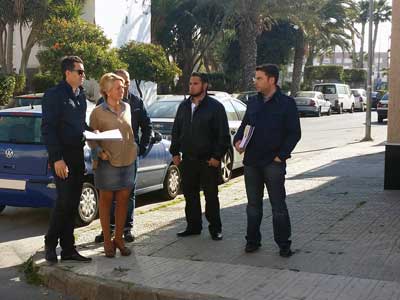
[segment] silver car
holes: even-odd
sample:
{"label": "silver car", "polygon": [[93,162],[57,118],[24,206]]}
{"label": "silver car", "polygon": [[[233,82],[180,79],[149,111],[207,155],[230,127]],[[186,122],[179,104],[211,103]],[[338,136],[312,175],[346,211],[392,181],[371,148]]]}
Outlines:
{"label": "silver car", "polygon": [[[161,133],[163,138],[170,140],[174,119],[179,105],[184,99],[184,95],[163,95],[158,97],[158,101],[154,102],[148,109],[148,112],[155,130]],[[233,143],[233,139],[240,125],[246,110],[246,105],[242,102],[232,97],[228,94],[223,92],[209,92],[209,95],[223,104],[226,111],[230,130],[231,140]],[[243,166],[242,161],[243,157],[235,150],[231,143],[230,148],[221,161],[221,176],[220,181],[223,183],[228,182],[232,175],[232,170],[239,168]]]}
{"label": "silver car", "polygon": [[331,113],[331,105],[330,101],[325,99],[323,94],[321,92],[313,91],[298,91],[295,96],[295,100],[297,107],[299,113],[305,115],[311,115],[319,117],[323,114],[330,115]]}

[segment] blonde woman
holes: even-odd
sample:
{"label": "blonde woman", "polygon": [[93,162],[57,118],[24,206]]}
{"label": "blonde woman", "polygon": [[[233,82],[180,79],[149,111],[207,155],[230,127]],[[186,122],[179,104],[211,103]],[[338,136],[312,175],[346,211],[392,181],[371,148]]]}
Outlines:
{"label": "blonde woman", "polygon": [[[106,257],[114,257],[118,247],[122,256],[129,256],[132,252],[125,245],[122,237],[128,206],[128,201],[131,190],[134,185],[134,164],[137,154],[137,149],[131,124],[131,117],[130,106],[122,101],[124,94],[124,79],[113,73],[108,73],[103,75],[100,81],[100,91],[105,100],[105,102],[95,108],[90,117],[90,127],[101,132],[115,129],[119,129],[123,137],[123,141],[111,140],[102,140],[90,143],[93,155],[94,179],[96,188],[100,190],[99,211],[101,224],[104,235],[104,249]],[[115,236],[113,241],[111,241],[110,227],[110,211],[113,199],[114,197],[116,201],[115,216]]]}

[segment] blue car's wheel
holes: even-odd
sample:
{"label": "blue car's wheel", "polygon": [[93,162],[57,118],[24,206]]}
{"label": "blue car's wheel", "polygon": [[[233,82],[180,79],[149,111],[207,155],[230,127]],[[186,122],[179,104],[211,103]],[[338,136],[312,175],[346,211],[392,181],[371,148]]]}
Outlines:
{"label": "blue car's wheel", "polygon": [[6,207],[6,205],[0,205],[0,214]]}
{"label": "blue car's wheel", "polygon": [[169,199],[174,199],[175,197],[179,195],[181,188],[181,177],[179,169],[174,165],[170,165],[168,169],[164,180],[162,193],[164,198]]}
{"label": "blue car's wheel", "polygon": [[82,189],[81,197],[78,209],[78,221],[79,225],[87,225],[91,223],[97,216],[98,210],[98,193],[95,187],[91,183],[85,182]]}

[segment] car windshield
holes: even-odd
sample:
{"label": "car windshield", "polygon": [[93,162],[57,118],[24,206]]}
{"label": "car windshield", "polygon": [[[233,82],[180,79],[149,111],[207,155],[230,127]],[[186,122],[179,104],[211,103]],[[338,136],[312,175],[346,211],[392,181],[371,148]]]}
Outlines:
{"label": "car windshield", "polygon": [[16,107],[28,106],[32,104],[35,105],[41,105],[42,101],[42,98],[15,98],[14,105]]}
{"label": "car windshield", "polygon": [[387,93],[380,99],[383,100],[388,100],[389,98],[389,94]]}
{"label": "car windshield", "polygon": [[355,96],[360,96],[360,93],[356,90],[352,90],[351,93]]}
{"label": "car windshield", "polygon": [[322,92],[324,94],[336,94],[336,89],[335,85],[318,85],[314,87],[314,90],[317,91]]}
{"label": "car windshield", "polygon": [[175,118],[176,113],[178,108],[181,101],[160,101],[153,103],[148,109],[148,113],[151,119],[152,118]]}
{"label": "car windshield", "polygon": [[314,94],[316,93],[312,92],[298,92],[297,94],[296,92],[296,97],[310,97],[310,98],[314,97]]}
{"label": "car windshield", "polygon": [[42,144],[41,133],[41,117],[37,116],[5,115],[0,115],[0,142],[3,143],[26,144]]}

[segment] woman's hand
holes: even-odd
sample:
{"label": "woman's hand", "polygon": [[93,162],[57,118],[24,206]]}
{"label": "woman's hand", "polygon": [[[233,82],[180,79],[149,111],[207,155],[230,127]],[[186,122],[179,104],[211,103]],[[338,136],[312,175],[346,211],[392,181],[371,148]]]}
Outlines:
{"label": "woman's hand", "polygon": [[98,154],[98,155],[101,160],[109,160],[109,156],[107,152],[103,150]]}

